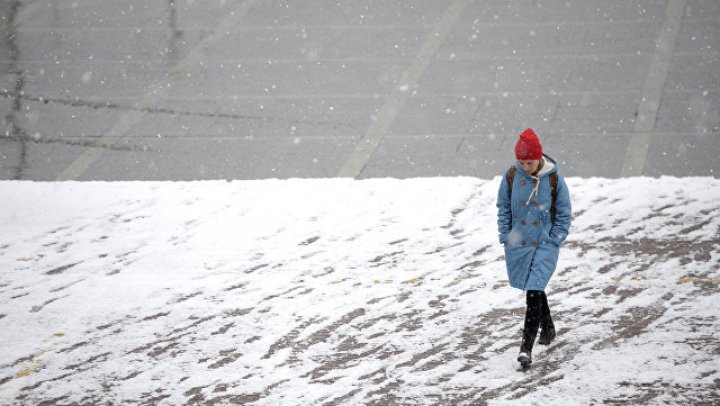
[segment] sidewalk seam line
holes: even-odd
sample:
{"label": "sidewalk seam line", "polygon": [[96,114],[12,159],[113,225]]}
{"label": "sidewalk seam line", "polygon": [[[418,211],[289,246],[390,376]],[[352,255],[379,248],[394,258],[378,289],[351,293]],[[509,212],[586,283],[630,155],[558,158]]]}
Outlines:
{"label": "sidewalk seam line", "polygon": [[657,116],[663,92],[667,79],[675,45],[680,29],[681,23],[685,10],[686,0],[670,0],[667,7],[666,14],[657,42],[656,51],[648,71],[640,104],[638,108],[638,115],[634,125],[633,133],[629,140],[621,172],[621,177],[638,176],[643,176],[649,148],[656,125]]}

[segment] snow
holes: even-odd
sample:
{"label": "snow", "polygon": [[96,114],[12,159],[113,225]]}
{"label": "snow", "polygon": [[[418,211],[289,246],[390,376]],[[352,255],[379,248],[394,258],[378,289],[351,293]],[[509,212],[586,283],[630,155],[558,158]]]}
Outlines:
{"label": "snow", "polygon": [[0,352],[0,404],[73,403],[254,403],[261,404],[508,404],[520,399],[523,404],[672,403],[718,402],[720,331],[717,303],[720,296],[720,180],[712,178],[569,179],[575,217],[556,272],[547,291],[559,336],[549,347],[535,345],[533,369],[520,373],[516,366],[525,296],[507,285],[501,246],[497,242],[495,201],[499,179],[458,178],[349,180],[342,179],[176,182],[0,182]]}

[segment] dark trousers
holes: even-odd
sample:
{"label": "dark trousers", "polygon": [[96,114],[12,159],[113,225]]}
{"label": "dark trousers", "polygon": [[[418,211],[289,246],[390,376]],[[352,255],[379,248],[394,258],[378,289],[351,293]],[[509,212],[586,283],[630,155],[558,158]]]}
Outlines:
{"label": "dark trousers", "polygon": [[545,329],[547,322],[551,323],[550,311],[546,295],[544,291],[528,290],[526,294],[526,312],[523,331],[523,341],[521,347],[521,352],[531,352],[541,323]]}

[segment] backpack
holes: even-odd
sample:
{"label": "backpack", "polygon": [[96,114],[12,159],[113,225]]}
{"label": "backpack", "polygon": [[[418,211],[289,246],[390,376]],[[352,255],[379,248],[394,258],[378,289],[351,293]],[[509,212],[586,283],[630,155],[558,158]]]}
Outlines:
{"label": "backpack", "polygon": [[[553,223],[555,222],[556,214],[557,188],[558,181],[558,177],[557,172],[554,172],[549,175],[549,179],[551,187],[551,207],[550,211],[551,215],[551,219]],[[516,169],[514,165],[509,168],[506,177],[509,187],[509,194],[512,195],[512,190]]]}

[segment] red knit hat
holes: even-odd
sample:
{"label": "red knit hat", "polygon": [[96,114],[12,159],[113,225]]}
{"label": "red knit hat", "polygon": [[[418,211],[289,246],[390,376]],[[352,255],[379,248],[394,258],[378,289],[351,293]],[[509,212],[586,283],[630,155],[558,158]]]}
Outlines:
{"label": "red knit hat", "polygon": [[538,160],[542,158],[542,146],[536,134],[531,128],[528,128],[520,134],[520,138],[516,144],[515,149],[515,155],[517,160]]}

